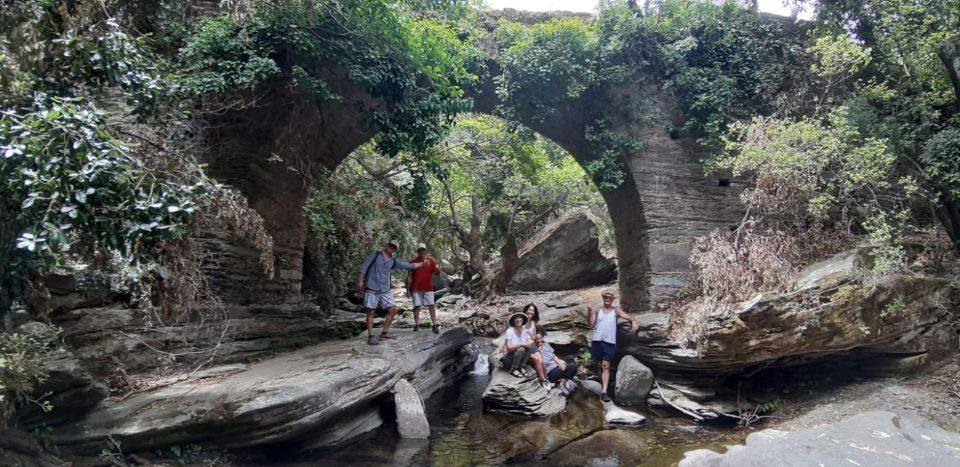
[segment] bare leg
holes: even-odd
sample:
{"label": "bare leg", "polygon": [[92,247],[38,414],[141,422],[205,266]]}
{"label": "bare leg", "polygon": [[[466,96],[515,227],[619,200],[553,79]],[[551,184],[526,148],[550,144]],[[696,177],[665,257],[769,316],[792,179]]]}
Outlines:
{"label": "bare leg", "polygon": [[397,312],[397,307],[391,307],[388,311],[388,313],[383,323],[382,328],[381,334],[386,333],[392,323]]}
{"label": "bare leg", "polygon": [[438,325],[436,317],[436,306],[434,305],[429,305],[429,311],[431,319],[432,326],[436,326]]}
{"label": "bare leg", "polygon": [[546,375],[540,352],[532,354],[530,358],[533,367],[540,381],[546,380]]}
{"label": "bare leg", "polygon": [[601,369],[602,393],[607,393],[608,385],[610,377],[610,362],[605,360],[601,361]]}
{"label": "bare leg", "polygon": [[420,322],[419,313],[420,315],[420,308],[419,306],[413,308],[413,314],[416,326],[419,326]]}
{"label": "bare leg", "polygon": [[366,322],[368,334],[368,336],[372,336],[373,318],[374,310],[370,308],[366,309]]}

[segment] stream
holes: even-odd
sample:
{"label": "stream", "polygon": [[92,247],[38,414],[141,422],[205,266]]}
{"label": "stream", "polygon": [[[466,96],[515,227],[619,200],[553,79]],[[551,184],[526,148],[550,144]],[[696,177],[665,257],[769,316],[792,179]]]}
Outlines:
{"label": "stream", "polygon": [[515,465],[587,465],[606,466],[629,465],[671,466],[676,464],[687,450],[702,448],[722,449],[722,445],[742,442],[746,433],[738,429],[703,426],[688,420],[648,410],[637,410],[648,418],[648,425],[638,428],[609,428],[604,425],[602,405],[596,396],[580,387],[571,394],[565,412],[546,419],[534,419],[483,412],[481,396],[490,378],[483,362],[473,369],[476,374],[469,374],[457,384],[439,391],[426,401],[427,416],[431,426],[431,438],[427,440],[402,440],[398,438],[395,424],[388,424],[335,451],[310,453],[296,459],[287,459],[282,465],[425,465],[454,466],[510,464]]}

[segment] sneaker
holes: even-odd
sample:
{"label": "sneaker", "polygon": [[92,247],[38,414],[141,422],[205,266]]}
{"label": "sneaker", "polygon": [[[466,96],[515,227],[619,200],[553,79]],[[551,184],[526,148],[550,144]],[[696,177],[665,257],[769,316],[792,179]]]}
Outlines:
{"label": "sneaker", "polygon": [[558,385],[560,393],[565,396],[568,396],[570,393],[569,389],[564,385]]}
{"label": "sneaker", "polygon": [[439,326],[435,325],[433,326],[432,327],[432,332],[435,334],[439,334]]}
{"label": "sneaker", "polygon": [[387,334],[387,333],[383,332],[385,333],[381,333],[379,337],[382,340],[390,340],[395,339],[395,337]]}
{"label": "sneaker", "polygon": [[419,324],[415,324],[413,328],[413,330],[414,332],[419,331],[420,327]]}
{"label": "sneaker", "polygon": [[371,345],[379,345],[379,342],[377,336],[371,335],[369,335],[368,338],[368,344]]}
{"label": "sneaker", "polygon": [[607,393],[602,393],[601,396],[601,400],[604,402],[611,402],[611,400]]}
{"label": "sneaker", "polygon": [[548,381],[544,380],[542,381],[540,381],[539,384],[544,390],[548,390],[549,391],[551,389],[551,385]]}

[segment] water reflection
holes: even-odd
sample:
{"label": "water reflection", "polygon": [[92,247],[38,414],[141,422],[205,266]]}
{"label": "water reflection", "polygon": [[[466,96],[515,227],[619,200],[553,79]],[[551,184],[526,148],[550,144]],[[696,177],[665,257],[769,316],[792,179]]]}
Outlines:
{"label": "water reflection", "polygon": [[611,429],[604,425],[602,405],[595,396],[584,390],[576,391],[571,395],[565,412],[546,419],[531,419],[483,412],[481,396],[490,379],[490,375],[470,375],[460,384],[439,392],[427,401],[427,414],[431,427],[431,440],[399,440],[394,425],[384,426],[350,445],[333,452],[311,454],[304,462],[358,466],[370,465],[463,466],[510,464],[515,465],[585,465],[608,466],[642,464],[660,466],[676,465],[686,450],[741,442],[744,436],[740,431],[699,426],[688,420],[642,411],[649,421],[648,425],[634,429]]}

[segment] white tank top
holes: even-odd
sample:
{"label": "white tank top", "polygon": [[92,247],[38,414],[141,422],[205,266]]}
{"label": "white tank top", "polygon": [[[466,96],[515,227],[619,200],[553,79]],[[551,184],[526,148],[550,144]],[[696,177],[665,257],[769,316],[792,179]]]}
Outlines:
{"label": "white tank top", "polygon": [[605,312],[603,307],[600,307],[597,313],[593,341],[601,341],[613,344],[616,344],[617,318],[616,308],[611,308],[609,312]]}

